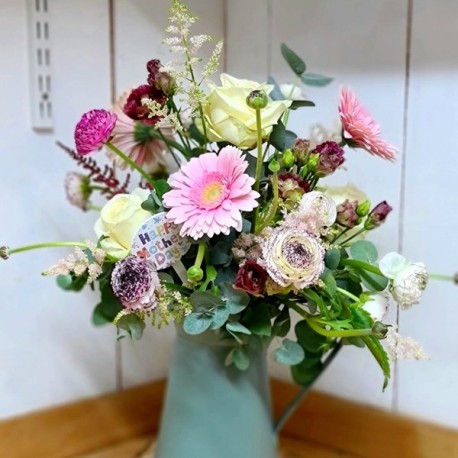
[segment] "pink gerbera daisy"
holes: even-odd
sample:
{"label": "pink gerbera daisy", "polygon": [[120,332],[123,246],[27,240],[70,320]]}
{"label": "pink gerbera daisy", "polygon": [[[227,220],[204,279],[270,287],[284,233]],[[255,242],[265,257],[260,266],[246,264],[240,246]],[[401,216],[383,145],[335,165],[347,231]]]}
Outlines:
{"label": "pink gerbera daisy", "polygon": [[357,98],[355,94],[348,89],[344,88],[341,92],[339,107],[339,111],[343,129],[343,136],[348,142],[350,146],[358,147],[364,149],[370,153],[391,161],[395,160],[396,154],[396,148],[392,146],[380,137],[380,126],[360,102]]}
{"label": "pink gerbera daisy", "polygon": [[169,180],[172,190],[166,193],[163,200],[165,206],[170,208],[167,214],[168,218],[176,224],[182,224],[181,231],[181,236],[190,236],[197,240],[205,235],[211,236],[222,233],[227,235],[233,226],[237,231],[242,231],[242,211],[252,211],[258,204],[256,200],[260,195],[251,188],[255,180],[244,172],[248,166],[248,162],[244,160],[242,151],[235,147],[227,146],[220,151],[218,155],[214,153],[207,153],[192,159],[177,172],[170,176]]}

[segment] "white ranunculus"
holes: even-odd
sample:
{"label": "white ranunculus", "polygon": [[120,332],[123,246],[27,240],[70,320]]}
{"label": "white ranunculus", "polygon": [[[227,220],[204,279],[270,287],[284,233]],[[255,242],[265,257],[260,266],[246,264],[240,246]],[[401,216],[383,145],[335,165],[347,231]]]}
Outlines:
{"label": "white ranunculus", "polygon": [[389,299],[387,293],[377,293],[370,296],[370,300],[363,305],[363,309],[367,311],[375,321],[383,321],[387,313],[389,306]]}
{"label": "white ranunculus", "polygon": [[[257,139],[256,111],[247,105],[246,98],[253,90],[263,90],[268,94],[273,90],[273,85],[261,84],[254,81],[239,79],[223,73],[220,77],[222,85],[217,86],[209,82],[210,93],[203,109],[208,139],[213,142],[228,142],[242,149],[251,149],[256,145]],[[262,138],[267,138],[282,115],[290,105],[291,101],[269,101],[268,105],[261,110]]]}
{"label": "white ranunculus", "polygon": [[146,220],[151,216],[151,212],[141,209],[141,204],[148,198],[150,191],[141,188],[137,188],[130,194],[119,194],[110,199],[101,210],[100,218],[96,222],[94,228],[95,232],[99,238],[102,236],[108,237],[101,241],[101,248],[112,257],[118,259],[123,259],[128,255],[132,245],[133,239],[137,231]]}
{"label": "white ranunculus", "polygon": [[399,272],[396,275],[393,280],[392,289],[392,294],[395,301],[404,309],[410,308],[412,306],[419,303],[423,292],[427,285],[428,275],[424,263],[416,263],[409,265]]}
{"label": "white ranunculus", "polygon": [[322,226],[331,226],[335,222],[337,214],[336,205],[332,198],[321,192],[317,191],[313,191],[303,195],[299,204],[298,211],[304,215],[317,216],[322,222]]}

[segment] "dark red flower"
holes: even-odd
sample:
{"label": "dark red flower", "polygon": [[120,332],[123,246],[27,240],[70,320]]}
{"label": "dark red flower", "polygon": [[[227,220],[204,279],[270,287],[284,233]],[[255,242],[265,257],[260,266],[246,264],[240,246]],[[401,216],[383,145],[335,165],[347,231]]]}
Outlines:
{"label": "dark red flower", "polygon": [[369,214],[365,222],[364,227],[368,230],[374,229],[382,224],[385,220],[388,215],[392,210],[392,207],[385,201],[380,202]]}
{"label": "dark red flower", "polygon": [[347,199],[343,202],[337,206],[337,216],[336,221],[343,226],[351,229],[356,225],[359,217],[356,211],[358,205],[358,201],[351,201]]}
{"label": "dark red flower", "polygon": [[143,102],[144,99],[149,99],[155,101],[161,105],[165,104],[167,100],[167,97],[164,92],[151,85],[145,84],[133,89],[128,98],[123,108],[123,112],[132,119],[140,121],[147,124],[153,125],[157,123],[160,118],[157,117],[148,118],[149,109]]}
{"label": "dark red flower", "polygon": [[319,160],[316,169],[318,176],[323,177],[327,176],[331,174],[345,161],[343,148],[335,142],[331,141],[326,142],[322,143],[315,148],[314,152],[319,154]]}
{"label": "dark red flower", "polygon": [[234,287],[256,296],[261,295],[264,290],[266,281],[268,276],[267,271],[261,266],[255,262],[247,259],[244,264],[239,269],[236,276]]}

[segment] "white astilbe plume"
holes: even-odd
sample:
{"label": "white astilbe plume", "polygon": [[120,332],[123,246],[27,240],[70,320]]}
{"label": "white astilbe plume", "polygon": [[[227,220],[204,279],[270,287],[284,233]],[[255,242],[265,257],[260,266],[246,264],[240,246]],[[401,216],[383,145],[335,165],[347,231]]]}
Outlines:
{"label": "white astilbe plume", "polygon": [[388,332],[386,337],[387,347],[387,351],[390,357],[393,361],[411,359],[420,360],[425,359],[429,359],[429,357],[425,352],[420,344],[410,337],[404,337],[397,333],[395,325],[388,329]]}

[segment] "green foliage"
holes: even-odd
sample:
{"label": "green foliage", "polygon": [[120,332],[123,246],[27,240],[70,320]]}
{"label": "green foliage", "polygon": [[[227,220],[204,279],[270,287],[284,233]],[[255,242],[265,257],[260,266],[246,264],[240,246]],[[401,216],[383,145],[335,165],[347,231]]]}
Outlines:
{"label": "green foliage", "polygon": [[388,384],[391,374],[389,357],[378,339],[373,336],[365,336],[367,337],[362,337],[362,339],[378,363],[382,370],[384,377],[383,390],[385,390]]}
{"label": "green foliage", "polygon": [[332,298],[336,293],[337,291],[337,284],[332,272],[329,268],[325,268],[322,275],[321,276],[321,280],[324,282],[326,291]]}
{"label": "green foliage", "polygon": [[306,353],[303,361],[297,365],[291,366],[291,372],[294,382],[302,386],[306,387],[311,385],[316,379],[320,375],[322,368],[322,364],[319,356],[313,357],[309,357]]}
{"label": "green foliage", "polygon": [[134,339],[139,340],[142,336],[145,326],[144,320],[136,314],[132,313],[123,316],[118,320],[117,324],[119,331],[118,340],[127,336],[129,336]]}
{"label": "green foliage", "polygon": [[301,80],[305,85],[317,87],[321,87],[325,86],[329,84],[333,81],[333,78],[318,74],[312,73],[305,73],[301,75]]}
{"label": "green foliage", "polygon": [[210,252],[210,257],[212,265],[218,265],[229,266],[232,260],[232,256],[231,249],[234,241],[225,239],[220,241],[215,244],[213,248]]}
{"label": "green foliage", "polygon": [[205,137],[198,128],[195,123],[194,121],[189,127],[188,130],[189,133],[191,138],[192,139],[196,141],[201,145],[205,145],[206,141]]}
{"label": "green foliage", "polygon": [[295,327],[295,334],[298,342],[303,348],[307,352],[313,353],[314,354],[321,353],[326,343],[326,337],[316,333],[308,324],[306,320],[302,320],[297,323]]}
{"label": "green foliage", "polygon": [[280,88],[272,76],[268,76],[268,84],[273,85],[273,88],[269,95],[270,97],[273,101],[284,100],[285,98]]}
{"label": "green foliage", "polygon": [[58,286],[62,289],[66,291],[71,291],[78,292],[82,290],[86,285],[88,276],[86,272],[81,275],[77,276],[73,273],[66,275],[60,275],[56,277],[56,281]]}
{"label": "green foliage", "polygon": [[272,333],[271,319],[268,306],[260,303],[252,303],[250,307],[246,309],[242,324],[243,324],[254,334],[261,336],[265,336],[269,337]]}
{"label": "green foliage", "polygon": [[188,334],[193,335],[201,334],[202,333],[209,329],[212,324],[213,320],[213,314],[208,312],[195,312],[190,314],[184,319],[183,326],[184,331]]}
{"label": "green foliage", "polygon": [[285,337],[289,331],[291,326],[291,322],[289,308],[286,306],[284,306],[281,312],[277,316],[274,321],[272,330],[272,334],[281,337]]}
{"label": "green foliage", "polygon": [[276,361],[286,365],[290,365],[290,366],[298,364],[304,360],[305,353],[301,345],[288,339],[284,339],[282,342],[282,346],[273,352],[273,356]]}
{"label": "green foliage", "polygon": [[378,258],[378,254],[377,250],[375,246],[372,242],[365,240],[360,240],[352,244],[350,248],[350,252],[353,259],[356,259],[371,264],[375,264]]}
{"label": "green foliage", "polygon": [[250,330],[240,323],[238,322],[229,322],[226,324],[226,328],[229,332],[234,333],[240,333],[248,335],[252,334]]}
{"label": "green foliage", "polygon": [[214,307],[221,306],[225,305],[222,299],[218,298],[213,294],[209,292],[205,292],[195,291],[189,296],[189,300],[195,310],[200,311],[208,311]]}
{"label": "green foliage", "polygon": [[307,100],[293,100],[289,108],[292,110],[295,110],[302,107],[314,107],[315,105],[315,103],[311,101]]}
{"label": "green foliage", "polygon": [[154,180],[154,190],[159,199],[162,200],[164,194],[170,190],[171,188],[165,179]]}
{"label": "green foliage", "polygon": [[246,350],[242,347],[236,347],[233,351],[233,362],[236,367],[240,370],[243,371],[247,370],[250,364],[250,360]]}
{"label": "green foliage", "polygon": [[385,277],[371,272],[361,271],[360,274],[362,283],[368,290],[373,291],[381,291],[385,290],[388,285],[389,280]]}
{"label": "green foliage", "polygon": [[338,249],[334,248],[334,249],[327,250],[325,254],[325,263],[326,267],[332,270],[336,270],[339,265],[341,258],[341,251]]}
{"label": "green foliage", "polygon": [[148,211],[152,213],[156,213],[159,208],[159,207],[156,201],[151,193],[150,193],[145,201],[142,202],[141,207],[143,210]]}
{"label": "green foliage", "polygon": [[212,311],[212,322],[210,326],[210,329],[218,329],[224,325],[228,319],[230,315],[230,312],[228,307],[227,307],[225,303],[224,305],[215,307]]}
{"label": "green foliage", "polygon": [[225,302],[229,310],[230,314],[236,314],[242,312],[246,308],[250,301],[250,297],[246,292],[234,289],[231,283],[222,283],[218,286],[220,286],[221,297]]}
{"label": "green foliage", "polygon": [[282,55],[290,67],[296,75],[301,76],[306,70],[306,66],[303,60],[283,42],[281,45],[281,51]]}
{"label": "green foliage", "polygon": [[283,151],[288,148],[291,148],[297,136],[296,134],[290,131],[286,130],[285,126],[280,119],[279,121],[274,127],[270,135],[269,139],[269,143],[273,146],[279,151]]}

